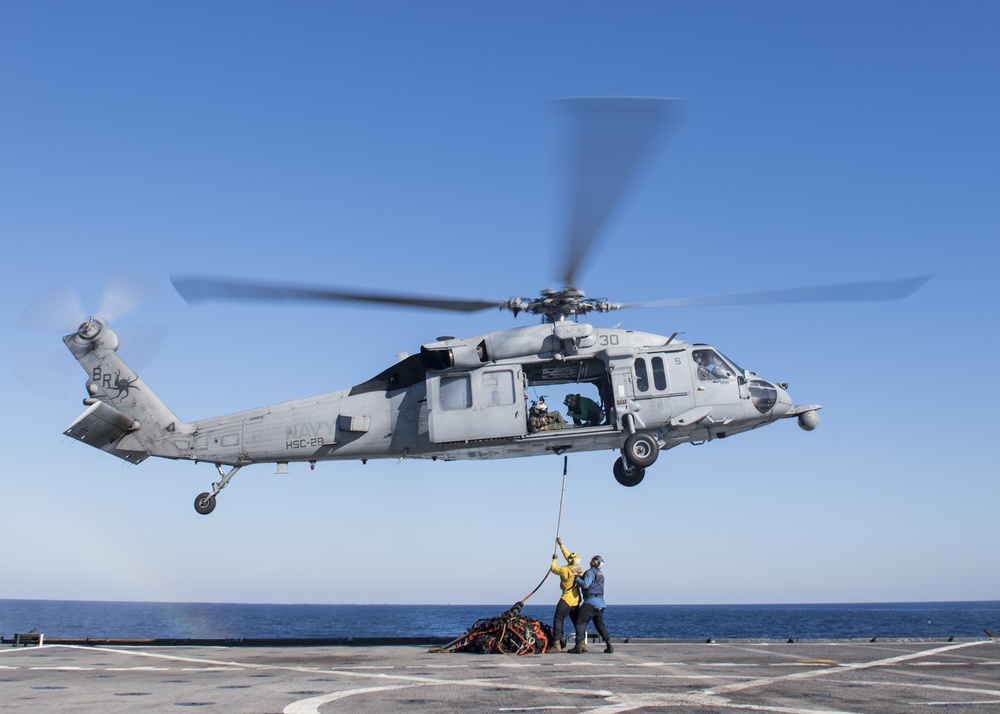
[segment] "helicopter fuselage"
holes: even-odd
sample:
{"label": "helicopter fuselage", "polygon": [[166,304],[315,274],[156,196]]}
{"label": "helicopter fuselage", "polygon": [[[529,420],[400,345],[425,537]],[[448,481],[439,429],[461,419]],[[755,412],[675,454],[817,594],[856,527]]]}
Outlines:
{"label": "helicopter fuselage", "polygon": [[[150,456],[206,462],[238,468],[257,463],[287,463],[379,458],[494,459],[611,449],[624,451],[615,474],[623,484],[634,485],[659,451],[687,442],[700,443],[751,430],[785,417],[798,416],[802,428],[815,428],[817,405],[794,406],[783,384],[771,383],[746,372],[711,347],[644,332],[563,321],[494,331],[469,338],[451,338],[428,344],[367,381],[347,389],[189,422],[179,420],[117,355],[118,338],[107,326],[91,321],[63,340],[88,373],[88,410],[64,433],[136,464]],[[591,400],[600,407],[601,422],[556,429],[530,430],[528,393],[562,389]],[[634,434],[643,435],[638,453],[627,443]]]}

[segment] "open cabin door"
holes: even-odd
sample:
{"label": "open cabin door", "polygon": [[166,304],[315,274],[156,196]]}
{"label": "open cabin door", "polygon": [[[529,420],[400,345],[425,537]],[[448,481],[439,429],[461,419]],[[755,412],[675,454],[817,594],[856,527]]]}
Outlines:
{"label": "open cabin door", "polygon": [[463,372],[434,375],[428,374],[427,385],[430,441],[434,443],[459,442],[495,438],[521,436],[527,433],[523,373],[519,365],[508,365]]}

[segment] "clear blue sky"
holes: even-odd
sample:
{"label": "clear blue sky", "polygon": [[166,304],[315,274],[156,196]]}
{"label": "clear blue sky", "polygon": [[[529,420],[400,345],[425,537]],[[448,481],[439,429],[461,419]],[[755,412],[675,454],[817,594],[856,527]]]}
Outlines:
{"label": "clear blue sky", "polygon": [[[993,368],[998,351],[996,272],[1000,256],[1000,4],[925,2],[840,3],[342,2],[2,3],[0,9],[0,215],[6,401],[0,413],[0,503],[6,526],[0,568],[5,598],[348,603],[512,603],[533,588],[549,566],[563,467],[559,457],[489,462],[326,463],[277,476],[266,464],[239,473],[208,518],[194,513],[192,499],[218,477],[212,466],[150,460],[135,468],[61,435],[82,408],[84,377],[53,332],[18,331],[16,323],[29,301],[52,283],[69,279],[92,306],[108,277],[136,273],[160,291],[120,325],[125,360],[139,355],[126,326],[167,325],[167,337],[141,376],[187,421],[357,384],[440,334],[468,335],[527,323],[496,311],[473,316],[338,306],[187,305],[171,290],[168,275],[183,272],[503,299],[558,285],[554,240],[562,226],[561,126],[550,100],[583,94],[684,97],[683,118],[660,147],[580,278],[587,295],[627,302],[936,273],[912,298],[894,303],[636,310],[592,320],[709,343],[768,379],[788,381],[796,402],[824,404],[820,429],[806,434],[791,419],[747,435],[664,453],[637,489],[622,488],[612,478],[613,451],[572,456],[561,533],[571,549],[605,555],[609,603],[732,603],[998,599],[996,508],[1000,502],[995,425],[1000,392]],[[52,357],[72,374],[70,399],[50,399],[65,377],[32,376],[33,390],[13,375]],[[558,586],[551,578],[532,602],[556,602]]]}

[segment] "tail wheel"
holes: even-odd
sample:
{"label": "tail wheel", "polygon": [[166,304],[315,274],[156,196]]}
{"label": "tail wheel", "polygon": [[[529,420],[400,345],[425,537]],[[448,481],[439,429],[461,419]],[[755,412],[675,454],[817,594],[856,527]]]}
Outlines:
{"label": "tail wheel", "polygon": [[629,464],[644,468],[653,464],[658,457],[659,447],[657,440],[651,435],[643,432],[637,432],[628,437],[622,449],[622,455]]}
{"label": "tail wheel", "polygon": [[626,466],[623,459],[620,457],[614,462],[613,471],[616,480],[622,485],[628,487],[633,487],[639,484],[643,480],[645,472],[645,468],[636,466]]}
{"label": "tail wheel", "polygon": [[216,508],[216,500],[215,496],[208,492],[203,492],[194,500],[194,508],[199,514],[206,515],[210,514]]}

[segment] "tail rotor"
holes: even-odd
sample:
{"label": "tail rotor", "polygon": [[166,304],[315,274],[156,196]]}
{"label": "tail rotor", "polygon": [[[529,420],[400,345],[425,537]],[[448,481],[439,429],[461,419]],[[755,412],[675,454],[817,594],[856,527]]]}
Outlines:
{"label": "tail rotor", "polygon": [[[75,331],[91,319],[108,325],[134,314],[157,297],[158,291],[153,282],[132,275],[128,278],[112,277],[104,284],[96,298],[89,300],[68,280],[57,282],[44,289],[27,304],[16,323],[20,343],[28,357],[14,365],[14,371],[19,380],[34,393],[50,398],[61,400],[73,398],[80,388],[80,367],[60,342],[53,339]],[[123,337],[132,363],[139,368],[149,363],[162,346],[166,333],[165,324],[116,328]],[[89,301],[94,305],[93,312],[85,308]],[[53,343],[60,346],[49,349]]]}

